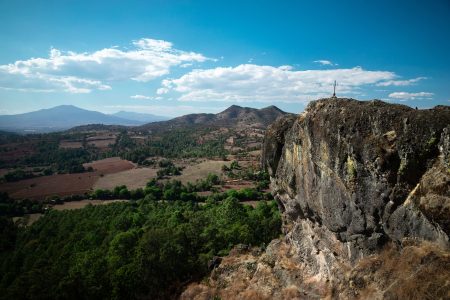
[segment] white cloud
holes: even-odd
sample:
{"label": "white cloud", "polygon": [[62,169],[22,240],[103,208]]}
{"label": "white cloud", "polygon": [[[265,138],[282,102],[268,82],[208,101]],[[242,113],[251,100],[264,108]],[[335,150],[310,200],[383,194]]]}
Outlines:
{"label": "white cloud", "polygon": [[132,80],[142,82],[146,82],[170,73],[172,67],[194,62],[203,62],[209,59],[199,53],[182,51],[173,48],[171,43],[163,40],[141,39],[133,42],[134,48],[129,50],[122,50],[115,47],[107,48],[90,53],[78,53],[70,51],[65,52],[52,48],[48,58],[33,58],[26,60],[20,60],[10,64],[0,66],[0,87],[26,91],[44,91],[48,92],[61,91],[72,93],[88,93],[94,90],[104,90],[111,89],[110,82]]}
{"label": "white cloud", "polygon": [[167,88],[158,88],[156,92],[159,96],[160,95],[165,94],[169,92],[169,89]]}
{"label": "white cloud", "polygon": [[407,86],[418,82],[418,81],[427,79],[427,77],[418,77],[416,78],[415,78],[407,80],[391,80],[383,82],[378,83],[375,85],[380,86]]}
{"label": "white cloud", "polygon": [[133,41],[133,44],[142,49],[154,50],[161,51],[168,50],[172,48],[172,43],[167,41],[162,40],[158,40],[152,39],[145,38],[135,41]]}
{"label": "white cloud", "polygon": [[313,62],[326,66],[337,66],[337,64],[335,64],[332,62],[328,60],[317,60]]}
{"label": "white cloud", "polygon": [[180,105],[176,106],[170,105],[109,105],[104,107],[104,109],[99,110],[107,110],[104,112],[109,113],[115,112],[118,110],[124,110],[138,112],[143,112],[155,114],[164,116],[175,117],[187,114],[202,112],[209,113],[217,113],[226,109],[226,106],[200,106]]}
{"label": "white cloud", "polygon": [[407,100],[420,99],[431,99],[434,94],[435,93],[427,92],[410,93],[408,92],[396,92],[389,94],[389,97],[395,99]]}
{"label": "white cloud", "polygon": [[185,63],[180,65],[181,68],[185,68],[189,67],[193,65],[192,63]]}
{"label": "white cloud", "polygon": [[153,96],[137,95],[132,95],[134,96],[130,96],[130,98],[140,100],[163,100],[164,98],[160,96],[152,97]]}
{"label": "white cloud", "polygon": [[176,79],[163,80],[162,86],[168,90],[172,90],[181,94],[178,100],[187,101],[258,101],[307,102],[316,98],[330,96],[333,90],[333,83],[336,79],[339,85],[337,92],[338,96],[359,94],[363,86],[397,78],[395,73],[387,71],[369,71],[358,67],[347,69],[310,70],[295,71],[289,66],[274,67],[249,64],[243,64],[235,67],[220,67],[204,70],[200,69],[194,70]]}
{"label": "white cloud", "polygon": [[152,99],[152,97],[143,95],[132,95],[134,96],[130,96],[130,98],[135,99],[144,100],[148,99]]}

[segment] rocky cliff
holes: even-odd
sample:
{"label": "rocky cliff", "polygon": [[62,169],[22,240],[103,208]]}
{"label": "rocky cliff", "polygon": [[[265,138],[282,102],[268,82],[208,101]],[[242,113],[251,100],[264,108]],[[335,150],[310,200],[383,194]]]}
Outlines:
{"label": "rocky cliff", "polygon": [[230,298],[405,298],[426,298],[433,299],[450,297],[450,256],[449,252],[450,210],[450,106],[439,106],[425,111],[378,101],[360,101],[334,98],[315,101],[298,117],[289,116],[279,119],[267,129],[263,148],[262,163],[271,175],[271,188],[282,212],[284,237],[272,242],[261,254],[254,250],[231,255],[214,271],[207,285],[191,286],[184,295],[206,299],[213,294]]}

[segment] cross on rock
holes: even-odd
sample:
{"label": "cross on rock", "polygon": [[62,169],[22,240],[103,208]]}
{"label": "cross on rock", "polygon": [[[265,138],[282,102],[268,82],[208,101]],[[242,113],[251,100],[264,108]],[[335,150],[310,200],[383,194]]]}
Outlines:
{"label": "cross on rock", "polygon": [[336,89],[337,83],[335,79],[334,84],[334,89],[332,98],[337,98],[336,95],[335,91],[336,93]]}

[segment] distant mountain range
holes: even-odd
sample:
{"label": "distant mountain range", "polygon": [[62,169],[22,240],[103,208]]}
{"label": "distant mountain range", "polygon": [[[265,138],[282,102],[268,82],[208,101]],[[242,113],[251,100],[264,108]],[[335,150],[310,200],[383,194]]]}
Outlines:
{"label": "distant mountain range", "polygon": [[121,111],[110,115],[94,111],[85,110],[71,105],[63,105],[55,107],[22,114],[12,115],[0,115],[0,130],[22,133],[40,133],[66,130],[71,128],[83,130],[92,127],[87,125],[110,127],[109,125],[120,126],[134,126],[138,130],[157,130],[174,128],[186,126],[220,126],[229,127],[242,126],[260,128],[265,128],[279,117],[287,113],[274,106],[259,109],[244,107],[233,105],[222,112],[215,114],[208,114],[204,113],[184,115],[170,120],[166,117],[149,114]]}
{"label": "distant mountain range", "polygon": [[166,120],[169,118],[147,114],[127,112],[123,111],[110,115],[94,111],[85,110],[72,105],[62,105],[48,109],[44,109],[32,112],[14,115],[0,115],[0,130],[10,131],[24,133],[37,133],[58,131],[68,129],[76,126],[90,124],[120,125],[129,126],[135,126],[156,121]]}

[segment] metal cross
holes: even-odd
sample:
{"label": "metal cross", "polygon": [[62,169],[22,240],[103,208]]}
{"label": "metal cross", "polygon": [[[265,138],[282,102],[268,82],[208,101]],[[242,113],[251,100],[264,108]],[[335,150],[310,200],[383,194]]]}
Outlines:
{"label": "metal cross", "polygon": [[336,90],[336,86],[337,84],[335,79],[334,83],[334,87],[333,96],[331,97],[336,98],[336,92],[335,94]]}

